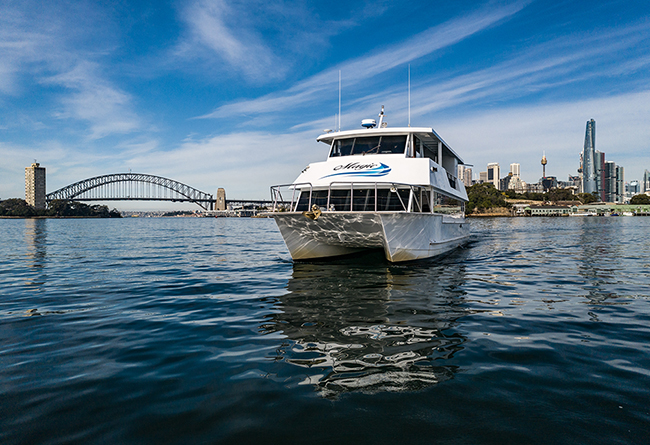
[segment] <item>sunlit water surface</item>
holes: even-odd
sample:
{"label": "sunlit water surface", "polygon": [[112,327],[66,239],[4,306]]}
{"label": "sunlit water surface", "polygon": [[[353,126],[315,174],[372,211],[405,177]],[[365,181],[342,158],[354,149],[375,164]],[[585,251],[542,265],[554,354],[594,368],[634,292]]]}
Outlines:
{"label": "sunlit water surface", "polygon": [[446,257],[417,263],[392,265],[376,254],[326,263],[293,264],[273,220],[190,218],[126,219],[0,220],[0,444],[119,443],[495,443],[648,443],[650,432],[650,217],[612,218],[533,218],[472,220],[472,243]]}

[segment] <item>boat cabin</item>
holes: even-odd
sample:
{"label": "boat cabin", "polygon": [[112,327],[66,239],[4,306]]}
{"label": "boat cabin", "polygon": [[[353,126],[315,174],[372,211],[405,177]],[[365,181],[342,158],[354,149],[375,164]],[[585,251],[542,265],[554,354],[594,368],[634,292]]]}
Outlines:
{"label": "boat cabin", "polygon": [[381,155],[401,155],[407,158],[429,158],[441,166],[455,177],[458,165],[463,163],[462,159],[430,128],[408,128],[401,128],[361,130],[327,133],[319,137],[318,141],[330,145],[329,158],[334,158],[350,156]]}
{"label": "boat cabin", "polygon": [[432,128],[420,127],[401,127],[389,128],[380,120],[380,127],[375,129],[374,119],[362,121],[363,129],[333,132],[328,131],[317,138],[317,141],[330,145],[327,161],[309,164],[293,184],[271,188],[275,203],[282,199],[281,188],[292,195],[285,210],[297,212],[319,208],[325,211],[368,212],[401,212],[462,214],[467,196],[463,184],[456,179],[457,166],[464,162]]}

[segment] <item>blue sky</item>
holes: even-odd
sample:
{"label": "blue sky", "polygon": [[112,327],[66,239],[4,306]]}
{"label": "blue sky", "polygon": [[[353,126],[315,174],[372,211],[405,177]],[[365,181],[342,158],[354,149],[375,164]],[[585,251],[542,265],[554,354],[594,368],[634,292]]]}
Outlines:
{"label": "blue sky", "polygon": [[[475,176],[490,162],[499,162],[504,176],[511,162],[520,162],[523,179],[535,183],[541,175],[540,159],[545,151],[548,160],[547,173],[563,180],[577,171],[587,119],[597,121],[597,149],[625,169],[626,180],[639,179],[650,164],[650,4],[646,1],[372,1],[319,2],[289,1],[58,1],[4,0],[0,5],[0,198],[24,197],[24,169],[35,159],[48,169],[47,192],[86,178],[129,170],[173,178],[210,193],[225,186],[229,198],[268,199],[270,185],[291,182],[309,162],[325,159],[327,147],[314,141],[324,128],[335,128],[338,109],[338,72],[342,73],[342,129],[358,128],[362,118],[374,118],[385,104],[389,126],[408,124],[407,72],[411,69],[411,124],[432,127],[474,168]],[[117,208],[127,209],[135,204],[116,203]]]}

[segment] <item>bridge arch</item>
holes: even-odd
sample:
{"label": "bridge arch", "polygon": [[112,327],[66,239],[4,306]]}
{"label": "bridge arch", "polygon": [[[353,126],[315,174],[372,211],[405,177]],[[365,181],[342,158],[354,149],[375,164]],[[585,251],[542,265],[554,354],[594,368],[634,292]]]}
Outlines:
{"label": "bridge arch", "polygon": [[122,201],[131,200],[154,201],[194,202],[205,210],[213,210],[215,201],[213,195],[201,191],[188,185],[163,177],[138,173],[118,173],[92,177],[69,185],[46,195],[46,201],[59,200],[86,201]]}

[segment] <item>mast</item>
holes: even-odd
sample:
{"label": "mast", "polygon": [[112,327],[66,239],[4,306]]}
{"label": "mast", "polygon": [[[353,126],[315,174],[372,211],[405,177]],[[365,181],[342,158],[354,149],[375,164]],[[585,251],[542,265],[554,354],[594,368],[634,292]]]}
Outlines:
{"label": "mast", "polygon": [[338,130],[340,133],[341,129],[341,70],[339,70],[339,102],[338,121]]}

